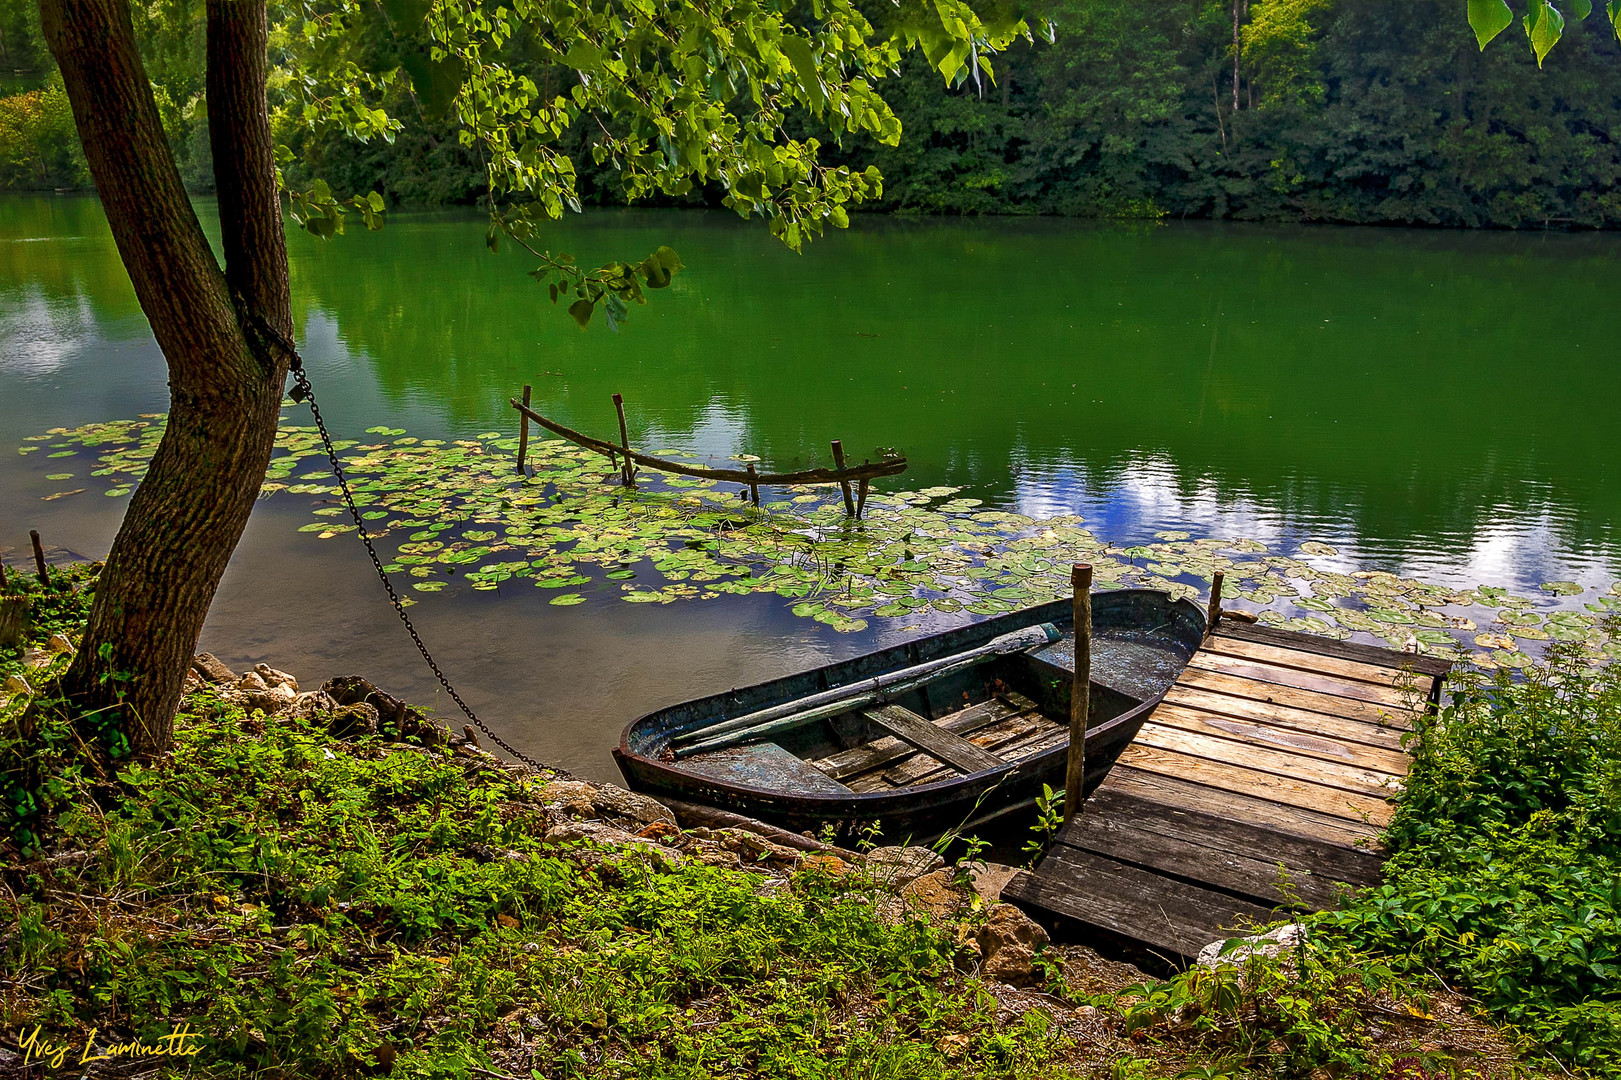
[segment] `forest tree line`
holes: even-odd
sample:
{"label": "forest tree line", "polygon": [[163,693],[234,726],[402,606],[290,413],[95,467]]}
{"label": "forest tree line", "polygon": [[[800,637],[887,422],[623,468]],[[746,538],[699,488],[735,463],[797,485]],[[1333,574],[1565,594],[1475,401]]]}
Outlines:
{"label": "forest tree line", "polygon": [[[1603,14],[1572,24],[1540,72],[1528,48],[1505,43],[1481,53],[1456,0],[1195,0],[1055,0],[1054,35],[988,58],[983,77],[950,87],[915,53],[898,76],[878,85],[905,125],[901,145],[887,148],[857,138],[823,150],[829,162],[877,163],[886,178],[881,210],[927,213],[1049,214],[1135,218],[1181,217],[1512,228],[1621,226],[1621,48]],[[290,182],[321,176],[342,196],[375,189],[394,206],[436,206],[474,203],[485,190],[483,167],[455,136],[454,120],[421,101],[388,111],[416,119],[391,139],[358,144],[336,130],[311,136],[284,118]],[[40,39],[33,0],[0,0],[0,185],[13,189],[79,188],[88,185],[65,97]],[[205,194],[212,177],[203,104],[200,2],[164,0],[134,9],[159,107],[188,185]],[[571,132],[585,196],[601,204],[616,201],[616,184],[591,158],[586,133]],[[301,43],[284,29],[272,43],[290,63]],[[542,86],[557,75],[536,67]]]}

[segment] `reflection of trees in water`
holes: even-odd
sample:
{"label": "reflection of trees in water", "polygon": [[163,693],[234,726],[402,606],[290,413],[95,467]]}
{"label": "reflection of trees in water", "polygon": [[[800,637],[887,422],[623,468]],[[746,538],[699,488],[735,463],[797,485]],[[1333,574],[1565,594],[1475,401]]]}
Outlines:
{"label": "reflection of trees in water", "polygon": [[[717,411],[739,432],[731,448],[792,468],[817,457],[834,436],[861,455],[894,444],[914,462],[908,481],[968,483],[988,497],[1013,500],[1012,465],[1064,473],[1093,493],[1113,490],[1145,452],[1175,463],[1173,483],[1191,497],[1215,490],[1270,505],[1283,517],[1314,522],[1348,516],[1376,536],[1468,536],[1485,511],[1561,507],[1573,541],[1607,536],[1617,500],[1602,484],[1601,430],[1567,418],[1589,415],[1600,388],[1621,389],[1602,355],[1613,317],[1549,328],[1537,310],[1604,311],[1595,268],[1613,243],[1589,237],[1524,238],[1430,233],[1201,227],[1122,231],[1046,221],[948,223],[871,220],[793,257],[756,228],[717,215],[611,214],[561,230],[552,244],[588,259],[629,256],[668,241],[690,268],[617,334],[576,330],[524,275],[521,260],[485,254],[473,219],[444,216],[397,222],[381,234],[299,249],[294,272],[302,291],[330,312],[388,394],[430,392],[457,422],[508,424],[507,397],[524,381],[535,383],[538,406],[591,432],[612,427],[611,392],[627,394],[634,435],[714,431]],[[1536,358],[1555,367],[1538,385],[1534,410],[1504,399]]]}
{"label": "reflection of trees in water", "polygon": [[107,320],[140,317],[140,310],[97,199],[80,196],[44,197],[13,196],[0,199],[0,303],[20,307],[36,301],[67,312],[79,311],[79,301],[88,301],[94,316]]}
{"label": "reflection of trees in water", "polygon": [[[543,243],[593,261],[638,256],[669,242],[690,267],[615,334],[598,325],[582,334],[526,275],[524,259],[485,252],[476,214],[398,215],[383,231],[324,242],[291,236],[296,318],[317,310],[333,321],[347,351],[364,359],[384,397],[433,407],[464,431],[513,424],[506,400],[524,382],[534,383],[538,408],[588,432],[611,433],[613,391],[627,394],[633,439],[753,454],[788,469],[824,459],[832,437],[858,458],[893,445],[913,462],[904,485],[971,484],[978,496],[1010,504],[1039,487],[1105,499],[1138,481],[1141,461],[1151,456],[1164,491],[1183,500],[1248,500],[1294,522],[1348,521],[1359,535],[1434,538],[1437,545],[1467,545],[1486,521],[1521,514],[1549,517],[1573,544],[1609,543],[1621,498],[1604,473],[1612,453],[1601,409],[1621,391],[1621,377],[1606,360],[1618,328],[1601,288],[1615,241],[1607,237],[1209,226],[1115,229],[1048,220],[926,221],[869,218],[794,257],[753,224],[719,214],[607,212],[563,226]],[[0,243],[0,302],[20,311],[41,296],[54,329],[87,300],[91,319],[139,316],[95,201],[45,198],[0,202],[7,237],[72,237],[64,243]],[[1552,325],[1539,313],[1553,309],[1583,314]]]}

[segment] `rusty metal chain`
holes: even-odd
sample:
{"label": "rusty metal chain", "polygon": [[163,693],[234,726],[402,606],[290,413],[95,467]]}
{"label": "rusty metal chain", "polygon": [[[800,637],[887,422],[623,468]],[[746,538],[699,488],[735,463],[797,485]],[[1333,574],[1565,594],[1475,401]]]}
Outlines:
{"label": "rusty metal chain", "polygon": [[521,762],[537,770],[550,771],[548,767],[517,750],[489,728],[459,694],[434,659],[409,616],[387,573],[367,530],[344,473],[335,448],[315,399],[312,385],[297,353],[279,332],[280,344],[292,351],[294,359],[291,371],[295,384],[291,397],[296,402],[307,402],[329,460],[343,499],[373,565],[392,605],[424,660],[448,695],[473,724],[497,746]]}

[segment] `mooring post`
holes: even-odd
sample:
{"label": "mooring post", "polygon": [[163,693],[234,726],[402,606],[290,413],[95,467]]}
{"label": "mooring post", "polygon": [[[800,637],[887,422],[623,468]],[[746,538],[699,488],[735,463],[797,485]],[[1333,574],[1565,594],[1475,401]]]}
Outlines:
{"label": "mooring post", "polygon": [[752,505],[756,507],[760,505],[758,485],[756,481],[757,475],[756,465],[751,462],[746,464],[746,470],[749,476],[749,483],[750,497]]}
{"label": "mooring post", "polygon": [[1224,580],[1224,571],[1215,571],[1209,600],[1207,620],[1207,635],[1214,633],[1221,614],[1221,602]]}
{"label": "mooring post", "polygon": [[870,482],[870,478],[864,477],[858,482],[856,511],[855,518],[860,519],[864,512],[864,507],[868,497]]}
{"label": "mooring post", "polygon": [[529,419],[527,411],[530,405],[532,389],[531,385],[525,384],[522,389],[522,404],[523,408],[520,412],[521,421],[520,428],[520,437],[517,458],[517,470],[521,475],[524,471],[529,433]]}
{"label": "mooring post", "polygon": [[1070,715],[1070,729],[1065,788],[1064,819],[1067,823],[1080,811],[1083,799],[1086,731],[1089,715],[1092,621],[1092,608],[1090,594],[1094,568],[1089,564],[1073,564],[1072,570],[1074,641],[1073,676]]}
{"label": "mooring post", "polygon": [[42,585],[49,589],[50,581],[40,536],[37,530],[30,530],[30,535],[38,576]]}
{"label": "mooring post", "polygon": [[3,563],[0,561],[0,648],[12,648],[20,646],[23,639],[29,608],[27,597],[22,595],[14,597],[9,595],[9,586]]}
{"label": "mooring post", "polygon": [[[840,483],[848,517],[856,518],[856,509],[849,481],[841,478]],[[845,466],[845,460],[841,440],[833,440],[831,444],[832,453],[837,471],[843,472]]]}
{"label": "mooring post", "polygon": [[622,395],[614,392],[612,399],[616,409],[621,437],[621,446],[623,457],[621,473],[623,486],[631,486],[636,471],[631,460],[627,426]]}
{"label": "mooring post", "polygon": [[21,645],[27,625],[29,610],[28,598],[24,595],[13,596],[5,595],[7,591],[3,569],[0,569],[0,648],[15,648]]}

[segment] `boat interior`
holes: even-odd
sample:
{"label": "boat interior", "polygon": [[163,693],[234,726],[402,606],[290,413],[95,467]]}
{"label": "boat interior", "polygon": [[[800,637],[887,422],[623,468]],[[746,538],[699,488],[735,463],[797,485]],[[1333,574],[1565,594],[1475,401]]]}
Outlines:
{"label": "boat interior", "polygon": [[[680,760],[682,767],[719,781],[804,794],[841,794],[879,792],[919,786],[1020,763],[1067,744],[1073,661],[1073,639],[1067,636],[1046,646],[994,657],[967,670],[946,675],[880,703],[841,712],[756,741],[695,753]],[[1185,663],[1189,651],[1177,641],[1135,628],[1104,628],[1094,634],[1088,728],[1094,730],[1164,692]]]}

